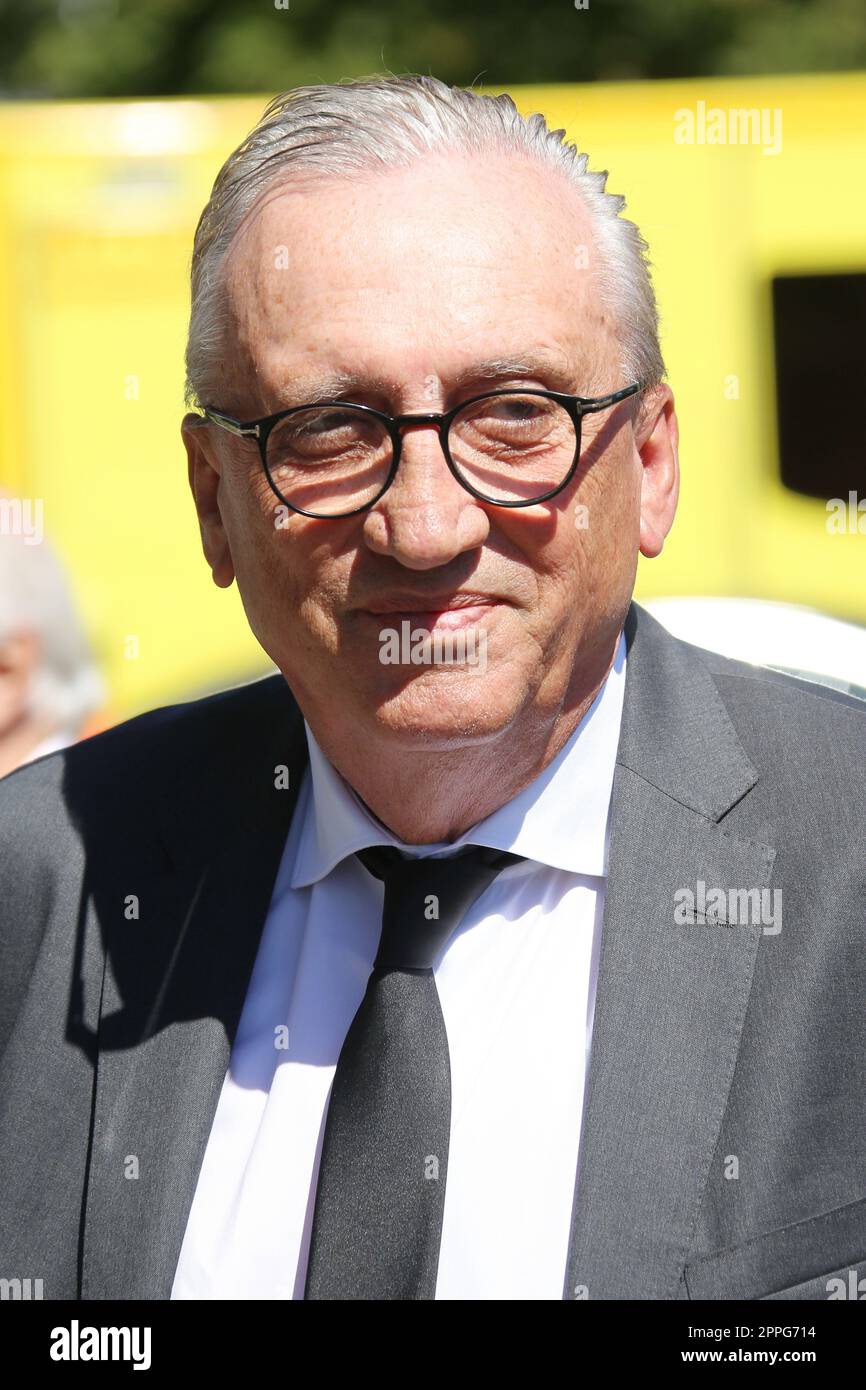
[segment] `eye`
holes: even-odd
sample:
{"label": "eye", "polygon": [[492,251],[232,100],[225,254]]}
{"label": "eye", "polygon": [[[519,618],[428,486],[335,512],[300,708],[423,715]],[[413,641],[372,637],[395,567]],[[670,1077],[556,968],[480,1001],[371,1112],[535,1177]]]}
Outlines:
{"label": "eye", "polygon": [[269,466],[274,468],[327,461],[357,459],[363,462],[373,457],[380,457],[390,442],[386,427],[376,416],[347,406],[335,405],[309,408],[288,416],[276,425],[268,439],[267,452]]}
{"label": "eye", "polygon": [[458,431],[470,435],[494,437],[503,441],[532,440],[545,437],[551,430],[560,430],[570,423],[567,414],[556,402],[544,397],[522,394],[518,395],[486,398],[469,405],[454,421]]}
{"label": "eye", "polygon": [[295,426],[298,437],[305,434],[309,436],[335,434],[348,430],[359,431],[364,422],[364,417],[355,412],[337,409],[319,410],[315,415],[304,419]]}
{"label": "eye", "polygon": [[504,397],[495,399],[488,402],[483,414],[489,418],[509,422],[523,423],[540,417],[543,413],[544,402],[532,398],[522,397]]}

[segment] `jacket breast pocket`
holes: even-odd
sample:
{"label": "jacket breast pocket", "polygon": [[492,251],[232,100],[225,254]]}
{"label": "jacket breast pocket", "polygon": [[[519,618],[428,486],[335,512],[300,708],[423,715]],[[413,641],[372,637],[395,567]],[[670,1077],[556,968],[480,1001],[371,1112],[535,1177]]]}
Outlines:
{"label": "jacket breast pocket", "polygon": [[849,1299],[866,1300],[866,1197],[854,1202],[751,1239],[710,1255],[698,1257],[685,1266],[684,1276],[688,1297],[693,1300],[756,1300],[765,1299],[818,1300]]}

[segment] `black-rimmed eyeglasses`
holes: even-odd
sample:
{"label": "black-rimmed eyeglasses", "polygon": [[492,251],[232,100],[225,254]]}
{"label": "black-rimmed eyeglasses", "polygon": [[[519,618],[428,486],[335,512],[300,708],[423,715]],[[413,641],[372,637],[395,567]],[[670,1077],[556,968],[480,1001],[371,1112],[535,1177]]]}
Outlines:
{"label": "black-rimmed eyeglasses", "polygon": [[400,460],[403,426],[436,427],[447,465],[458,482],[477,500],[502,507],[519,508],[549,500],[567,486],[579,465],[582,417],[608,408],[644,389],[639,382],[605,396],[592,399],[548,390],[503,389],[470,398],[446,412],[392,416],[367,406],[337,399],[293,407],[246,423],[209,407],[202,412],[206,421],[257,443],[266,477],[277,498],[292,511],[312,518],[333,519],[361,513],[376,504],[395,479]]}

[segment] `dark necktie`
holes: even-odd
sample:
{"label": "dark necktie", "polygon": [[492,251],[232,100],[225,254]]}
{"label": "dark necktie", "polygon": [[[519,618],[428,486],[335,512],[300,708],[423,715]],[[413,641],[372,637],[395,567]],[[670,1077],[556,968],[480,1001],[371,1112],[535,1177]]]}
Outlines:
{"label": "dark necktie", "polygon": [[378,847],[358,852],[358,858],[385,886],[381,938],[366,992],[343,1044],[334,1078],[326,1120],[311,1237],[304,1299],[434,1299],[443,1216],[450,1128],[451,1084],[447,1036],[432,968],[436,957],[468,910],[503,868],[522,857],[506,852],[474,846],[447,858],[404,858],[397,849]]}

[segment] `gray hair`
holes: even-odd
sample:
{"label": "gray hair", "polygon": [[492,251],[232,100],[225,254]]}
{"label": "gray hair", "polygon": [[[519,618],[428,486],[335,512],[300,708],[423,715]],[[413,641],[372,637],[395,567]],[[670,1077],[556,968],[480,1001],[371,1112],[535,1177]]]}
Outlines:
{"label": "gray hair", "polygon": [[223,349],[227,327],[226,305],[220,277],[221,264],[247,214],[271,185],[294,174],[349,175],[406,166],[433,149],[473,154],[495,151],[526,155],[565,174],[579,191],[590,214],[599,258],[597,276],[601,297],[614,313],[621,356],[620,370],[625,380],[656,384],[666,373],[659,343],[657,310],[647,257],[648,247],[635,224],[619,216],[626,199],[604,191],[608,173],[587,170],[588,157],[566,140],[564,129],[551,131],[541,113],[523,118],[508,94],[493,96],[450,86],[430,76],[409,74],[353,79],[339,83],[299,87],[272,99],[256,126],[221,168],[197,227],[191,267],[192,304],[186,359],[186,402],[191,406],[219,405],[211,397],[214,364]]}
{"label": "gray hair", "polygon": [[32,633],[39,638],[39,659],[28,693],[28,711],[34,717],[50,721],[54,727],[76,735],[88,717],[100,709],[105,699],[104,685],[76,611],[66,576],[58,558],[44,540],[31,544],[34,538],[17,533],[5,524],[20,500],[0,497],[0,513],[5,523],[0,530],[0,644],[19,633]]}

